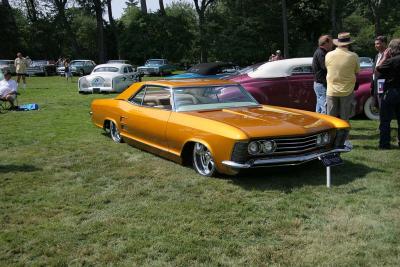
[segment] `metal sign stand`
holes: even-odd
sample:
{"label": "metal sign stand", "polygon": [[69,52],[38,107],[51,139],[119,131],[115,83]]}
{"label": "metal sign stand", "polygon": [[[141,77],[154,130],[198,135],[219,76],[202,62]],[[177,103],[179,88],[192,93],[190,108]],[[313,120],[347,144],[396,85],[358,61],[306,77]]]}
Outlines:
{"label": "metal sign stand", "polygon": [[330,188],[331,186],[331,168],[332,167],[328,166],[326,168],[326,184],[327,188]]}
{"label": "metal sign stand", "polygon": [[340,154],[336,153],[321,157],[319,157],[319,159],[323,164],[326,168],[326,184],[327,188],[331,188],[331,167],[343,164],[343,160],[340,158]]}

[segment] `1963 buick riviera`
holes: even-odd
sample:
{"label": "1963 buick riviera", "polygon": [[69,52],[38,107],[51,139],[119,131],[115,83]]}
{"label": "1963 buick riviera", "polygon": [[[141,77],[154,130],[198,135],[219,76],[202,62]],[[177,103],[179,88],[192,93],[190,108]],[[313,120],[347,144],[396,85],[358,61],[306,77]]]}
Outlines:
{"label": "1963 buick riviera", "polygon": [[93,101],[91,107],[92,120],[96,126],[103,128],[117,144],[124,141],[140,148],[183,164],[193,164],[194,169],[201,175],[211,176],[217,173],[234,174],[240,169],[282,165],[295,165],[336,153],[347,152],[352,149],[344,145],[345,133],[350,126],[347,122],[336,118],[307,111],[280,107],[261,105],[245,90],[238,83],[222,80],[162,80],[136,83],[113,99],[98,99]]}

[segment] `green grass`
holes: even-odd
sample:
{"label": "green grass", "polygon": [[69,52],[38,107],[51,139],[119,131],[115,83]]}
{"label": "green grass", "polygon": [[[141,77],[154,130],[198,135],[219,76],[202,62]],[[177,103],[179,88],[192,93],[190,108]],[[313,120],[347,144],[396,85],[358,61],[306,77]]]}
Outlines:
{"label": "green grass", "polygon": [[0,266],[46,265],[101,266],[109,265],[128,266],[376,266],[398,266],[400,259],[400,177],[399,166],[400,150],[377,151],[378,123],[362,119],[351,120],[354,151],[343,156],[345,165],[332,168],[333,186],[330,190],[325,187],[325,170],[319,162],[293,167],[265,169],[232,177],[205,178],[196,174],[193,170],[123,144],[115,144],[91,123],[88,112],[91,101],[96,98],[112,97],[112,95],[78,95],[76,83],[68,84],[60,77],[28,78],[28,89],[20,91],[19,103],[39,103],[40,111],[9,112],[0,116]]}

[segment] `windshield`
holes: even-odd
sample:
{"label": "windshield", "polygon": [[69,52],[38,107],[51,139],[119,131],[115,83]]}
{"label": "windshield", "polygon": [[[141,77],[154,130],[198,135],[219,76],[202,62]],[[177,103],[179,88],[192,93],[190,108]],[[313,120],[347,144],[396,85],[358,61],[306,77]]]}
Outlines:
{"label": "windshield", "polygon": [[6,65],[13,64],[13,61],[7,60],[0,60],[0,65]]}
{"label": "windshield", "polygon": [[258,106],[259,104],[252,96],[239,85],[226,85],[224,86],[214,86],[198,87],[178,88],[173,90],[173,97],[176,111],[192,111],[212,109],[217,109],[250,106]]}
{"label": "windshield", "polygon": [[100,68],[96,68],[93,72],[118,72],[119,70],[118,68],[114,67],[98,67]]}
{"label": "windshield", "polygon": [[162,60],[147,60],[146,65],[160,65],[164,64],[164,61]]}
{"label": "windshield", "polygon": [[47,65],[47,61],[33,61],[32,64],[34,66],[38,66]]}
{"label": "windshield", "polygon": [[83,66],[84,65],[84,61],[73,61],[72,63],[71,61],[71,66]]}

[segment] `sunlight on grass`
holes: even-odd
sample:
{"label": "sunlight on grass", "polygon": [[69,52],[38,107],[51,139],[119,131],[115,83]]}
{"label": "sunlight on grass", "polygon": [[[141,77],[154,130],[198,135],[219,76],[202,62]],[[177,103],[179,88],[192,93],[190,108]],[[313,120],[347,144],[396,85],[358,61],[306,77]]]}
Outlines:
{"label": "sunlight on grass", "polygon": [[313,162],[302,166],[266,169],[248,172],[236,177],[205,178],[196,174],[191,168],[187,168],[124,144],[115,144],[99,129],[93,126],[88,113],[91,101],[96,98],[109,98],[115,95],[81,95],[77,93],[76,76],[71,84],[59,77],[29,78],[27,90],[20,90],[19,103],[39,103],[40,111],[0,113],[0,212],[0,266],[27,265],[138,265],[206,266],[231,265],[261,266],[272,265],[297,266],[395,266],[399,264],[400,246],[400,175],[398,162],[400,150],[377,151],[378,123],[361,118],[350,121],[353,127],[351,135],[355,150],[343,156],[345,165],[333,168],[333,188],[325,189],[325,170],[319,162]]}

